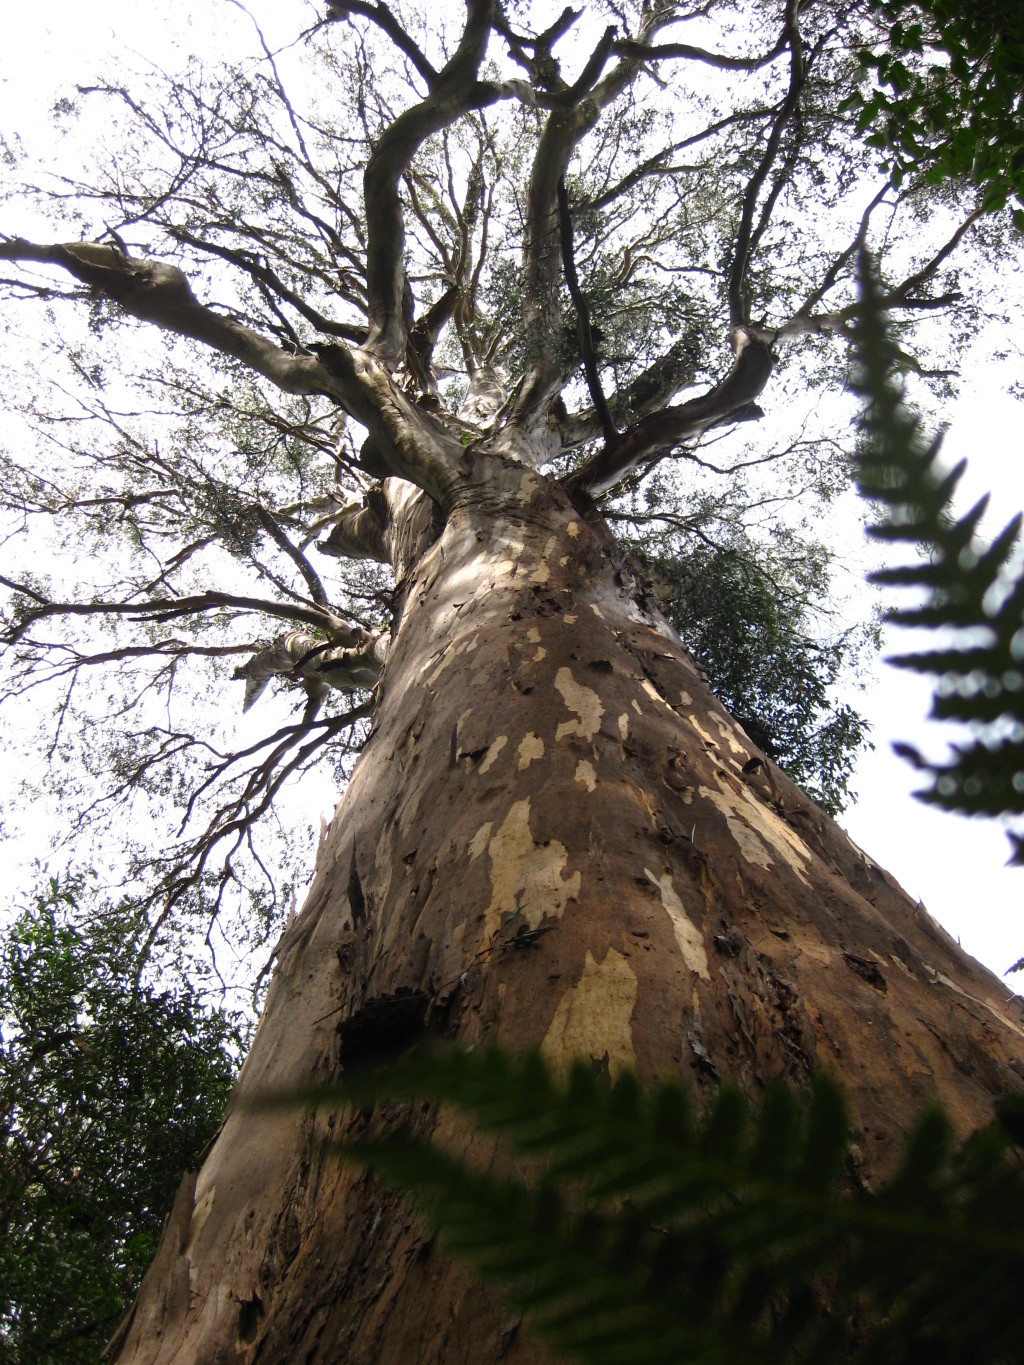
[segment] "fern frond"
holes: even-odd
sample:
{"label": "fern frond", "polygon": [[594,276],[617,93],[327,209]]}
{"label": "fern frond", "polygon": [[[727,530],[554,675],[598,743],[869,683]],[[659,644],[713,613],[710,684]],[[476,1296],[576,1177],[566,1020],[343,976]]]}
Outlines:
{"label": "fern frond", "polygon": [[[879,584],[924,590],[924,600],[913,606],[892,608],[887,619],[906,627],[951,628],[962,634],[954,644],[902,654],[889,659],[895,666],[940,677],[931,715],[975,728],[970,740],[954,745],[948,762],[929,762],[907,746],[899,748],[931,781],[916,794],[928,803],[974,815],[1024,814],[1024,578],[1013,563],[1023,518],[1017,514],[987,547],[978,543],[978,528],[989,498],[983,498],[960,519],[952,516],[952,501],[966,466],[963,461],[947,472],[940,463],[941,437],[926,439],[919,417],[906,404],[898,374],[899,352],[889,332],[871,259],[862,251],[859,263],[860,305],[854,331],[855,389],[868,401],[860,418],[861,438],[856,458],[857,488],[882,514],[869,533],[878,540],[918,546],[928,554],[915,563],[879,570],[870,577]],[[1013,861],[1024,861],[1019,850]]]}
{"label": "fern frond", "polygon": [[1024,1177],[1002,1129],[992,1128],[957,1150],[941,1113],[927,1113],[910,1141],[897,1174],[877,1193],[840,1193],[840,1177],[851,1151],[844,1099],[834,1083],[819,1075],[807,1097],[772,1087],[757,1114],[734,1088],[723,1088],[704,1120],[697,1121],[683,1089],[670,1083],[646,1093],[630,1072],[610,1086],[580,1063],[563,1083],[555,1079],[537,1054],[515,1057],[490,1049],[416,1053],[381,1073],[350,1076],[337,1085],[290,1099],[321,1107],[427,1101],[457,1111],[472,1129],[497,1139],[499,1156],[485,1165],[459,1158],[410,1126],[375,1138],[372,1123],[341,1156],[368,1166],[409,1196],[452,1254],[465,1259],[557,1354],[592,1365],[744,1364],[909,1365],[926,1357],[942,1365],[987,1365],[1024,1361],[1018,1296],[1024,1265]]}

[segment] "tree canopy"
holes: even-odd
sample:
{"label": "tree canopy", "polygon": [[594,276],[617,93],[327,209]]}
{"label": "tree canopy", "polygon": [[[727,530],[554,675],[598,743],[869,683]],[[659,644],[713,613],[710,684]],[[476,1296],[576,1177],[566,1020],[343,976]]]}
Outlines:
{"label": "tree canopy", "polygon": [[1024,15],[1019,7],[985,0],[908,2],[904,0],[875,0],[874,15],[885,28],[886,43],[882,51],[865,47],[859,60],[877,76],[874,89],[851,96],[850,107],[858,110],[858,127],[882,153],[894,184],[901,184],[906,174],[921,175],[935,185],[947,179],[970,180],[981,189],[985,209],[1002,209],[1011,197],[1017,202],[1012,212],[1017,228],[1024,228],[1024,142],[1021,131],[1024,94]]}
{"label": "tree canopy", "polygon": [[[817,630],[830,557],[808,518],[844,488],[850,446],[840,416],[859,247],[881,248],[881,299],[897,321],[904,368],[941,389],[982,314],[975,274],[1010,245],[1010,217],[951,166],[938,189],[926,161],[877,172],[876,126],[854,109],[869,71],[897,50],[874,5],[598,5],[580,12],[474,3],[431,10],[359,2],[318,12],[295,47],[252,28],[248,49],[224,64],[119,65],[59,96],[57,126],[82,130],[49,154],[9,138],[1,247],[11,304],[7,394],[36,434],[37,446],[5,455],[2,499],[15,535],[7,541],[6,701],[44,701],[45,788],[59,788],[74,831],[102,830],[130,807],[155,834],[129,837],[127,873],[144,876],[159,902],[208,914],[239,886],[268,925],[308,847],[304,822],[272,819],[287,779],[323,763],[342,781],[367,732],[397,589],[414,544],[405,531],[412,488],[426,491],[415,535],[430,536],[431,509],[458,498],[460,453],[477,450],[541,467],[633,541],[676,529],[671,573],[695,586],[711,565],[725,588],[739,570],[749,602],[772,573],[772,544],[786,562],[773,630],[802,656],[806,690],[795,711],[764,695],[769,670],[736,683],[723,636],[689,604],[679,617],[706,669],[765,735],[813,793],[837,806],[862,726],[836,698],[842,631]],[[816,733],[831,755],[819,770],[804,754]],[[31,216],[40,241],[23,236],[18,215]]]}

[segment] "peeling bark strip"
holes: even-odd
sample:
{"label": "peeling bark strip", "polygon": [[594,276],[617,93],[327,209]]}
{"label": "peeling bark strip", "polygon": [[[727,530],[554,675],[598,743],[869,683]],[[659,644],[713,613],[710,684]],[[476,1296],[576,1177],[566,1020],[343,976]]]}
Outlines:
{"label": "peeling bark strip", "polygon": [[[799,1082],[824,1065],[847,1086],[862,1135],[859,1178],[880,1172],[924,1103],[938,1094],[963,1132],[989,1118],[992,1099],[1024,1078],[1024,1028],[1011,993],[960,949],[776,769],[770,787],[756,774],[765,761],[707,691],[685,653],[641,598],[624,589],[607,540],[583,523],[557,484],[510,463],[476,461],[462,505],[411,569],[384,675],[374,731],[331,826],[308,899],[284,943],[238,1094],[321,1080],[361,1056],[402,1045],[425,1024],[469,1045],[489,1036],[515,1048],[533,1042],[557,1068],[580,1054],[611,1074],[635,1064],[646,1077],[677,1073],[705,1094],[718,1077],[733,1076],[753,1094],[780,1074]],[[231,1112],[187,1199],[192,1214],[172,1221],[115,1359],[119,1362],[253,1361],[457,1365],[542,1361],[543,1352],[503,1329],[489,1301],[423,1237],[406,1209],[365,1175],[339,1165],[322,1144],[365,1118],[293,1113],[253,1117]],[[798,826],[778,815],[781,808],[803,812]],[[515,951],[528,933],[533,951]]]}

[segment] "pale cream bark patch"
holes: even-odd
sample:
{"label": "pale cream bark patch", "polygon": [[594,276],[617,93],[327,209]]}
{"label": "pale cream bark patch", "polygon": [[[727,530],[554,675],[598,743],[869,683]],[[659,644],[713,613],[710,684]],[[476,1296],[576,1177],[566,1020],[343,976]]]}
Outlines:
{"label": "pale cream bark patch", "polygon": [[637,979],[624,956],[611,947],[599,965],[588,948],[579,983],[563,993],[540,1049],[543,1057],[556,1072],[565,1073],[575,1058],[587,1058],[599,1062],[607,1056],[610,1071],[613,1076],[627,1066],[636,1066],[630,1022],[637,995]]}
{"label": "pale cream bark patch", "polygon": [[531,627],[528,632],[527,638],[530,643],[539,644],[541,639],[540,632],[536,627]]}
{"label": "pale cream bark patch", "polygon": [[725,816],[728,828],[747,862],[761,866],[768,871],[773,865],[773,860],[767,849],[752,829],[737,817],[728,796],[712,792],[703,786],[699,789],[701,795],[708,796]]}
{"label": "pale cream bark patch", "polygon": [[686,913],[680,897],[673,887],[671,875],[666,871],[659,879],[649,868],[644,867],[645,875],[660,891],[663,906],[669,916],[677,943],[687,967],[704,980],[710,979],[705,945],[700,931]]}
{"label": "pale cream bark patch", "polygon": [[692,698],[690,694],[684,690],[680,690],[680,704],[685,706],[692,705]]}
{"label": "pale cream bark patch", "polygon": [[529,581],[543,586],[550,580],[550,569],[548,561],[557,544],[556,537],[549,537],[537,567],[529,577]]}
{"label": "pale cream bark patch", "polygon": [[[471,639],[464,639],[458,644],[446,646],[440,657],[440,661],[427,680],[428,686],[433,686],[442,673],[462,654],[471,652],[477,647],[480,636],[476,635]],[[421,674],[429,667],[433,660],[429,660],[422,670]]]}
{"label": "pale cream bark patch", "polygon": [[696,715],[691,714],[688,719],[695,730],[705,743],[716,750],[720,747],[717,739],[702,726]]}
{"label": "pale cream bark patch", "polygon": [[588,792],[594,792],[596,785],[596,773],[592,764],[586,760],[580,760],[577,766],[574,778],[575,782],[586,787]]}
{"label": "pale cream bark patch", "polygon": [[571,625],[577,621],[578,617],[573,614],[566,614],[562,617],[565,623]]}
{"label": "pale cream bark patch", "polygon": [[507,736],[502,735],[495,739],[488,748],[478,770],[480,775],[485,774],[493,765],[508,742]]}
{"label": "pale cream bark patch", "polygon": [[604,708],[598,695],[591,689],[577,683],[568,667],[561,667],[555,677],[555,688],[561,695],[568,709],[577,713],[577,720],[561,722],[556,729],[556,742],[561,740],[567,735],[576,735],[590,741],[600,728],[600,720],[604,713]]}
{"label": "pale cream bark patch", "polygon": [[983,999],[966,991],[958,984],[929,963],[921,961],[923,967],[934,974],[933,984],[939,983],[960,996],[987,1010],[1001,1023],[1024,1038],[1024,1029],[1018,1024],[1007,1018],[998,1001],[994,1001],[991,997]]}
{"label": "pale cream bark patch", "polygon": [[468,851],[471,861],[475,861],[486,849],[491,833],[493,823],[489,821],[482,825],[468,845]]}
{"label": "pale cream bark patch", "polygon": [[642,688],[649,698],[658,703],[672,709],[670,705],[661,695],[648,678],[644,678],[641,683]]}
{"label": "pale cream bark patch", "polygon": [[623,713],[619,715],[617,722],[618,728],[622,742],[625,743],[628,738],[629,728],[629,718],[627,713]]}
{"label": "pale cream bark patch", "polygon": [[211,1186],[195,1204],[189,1225],[186,1246],[184,1254],[188,1255],[202,1231],[204,1225],[212,1210],[215,1198],[216,1186]]}
{"label": "pale cream bark patch", "polygon": [[579,533],[579,529],[578,524],[574,521],[570,521],[567,526],[567,533],[569,537],[574,539],[578,537]]}
{"label": "pale cream bark patch", "polygon": [[528,473],[523,475],[517,495],[517,501],[522,506],[527,506],[540,486],[539,481],[533,473]]}
{"label": "pale cream bark patch", "polygon": [[508,558],[498,562],[494,569],[495,576],[514,575],[525,548],[525,542],[513,536],[504,538],[497,537],[499,547],[505,550]]}
{"label": "pale cream bark patch", "polygon": [[565,848],[557,839],[537,845],[530,830],[530,797],[513,804],[501,826],[490,842],[492,897],[485,913],[485,936],[488,943],[500,926],[503,916],[518,909],[532,930],[537,928],[545,916],[561,918],[568,900],[578,897],[582,874],[578,871],[563,879],[563,872],[569,857]]}
{"label": "pale cream bark patch", "polygon": [[709,711],[709,717],[718,727],[720,736],[726,740],[732,753],[746,755],[746,751],[743,745],[738,741],[733,727],[725,717],[714,711]]}
{"label": "pale cream bark patch", "polygon": [[520,743],[517,750],[519,756],[518,765],[518,771],[525,771],[530,765],[532,761],[542,758],[545,750],[543,741],[530,730]]}
{"label": "pale cream bark patch", "polygon": [[803,885],[810,885],[805,873],[812,857],[810,850],[802,839],[772,810],[766,809],[745,790],[737,794],[716,775],[719,791],[715,792],[704,786],[699,787],[700,795],[709,798],[726,817],[729,828],[747,860],[769,869],[773,860],[761,840],[765,840],[791,868]]}

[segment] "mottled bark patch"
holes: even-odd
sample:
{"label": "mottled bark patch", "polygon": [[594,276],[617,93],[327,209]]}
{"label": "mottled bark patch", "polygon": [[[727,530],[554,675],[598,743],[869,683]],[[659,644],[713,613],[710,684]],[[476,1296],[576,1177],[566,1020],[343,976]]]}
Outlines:
{"label": "mottled bark patch", "polygon": [[562,995],[541,1046],[541,1053],[554,1069],[564,1073],[575,1059],[588,1056],[595,1062],[606,1063],[612,1076],[626,1066],[636,1065],[630,1021],[637,998],[637,979],[625,957],[610,947],[602,963],[598,963],[589,949],[586,953],[583,971],[577,986],[568,988]]}
{"label": "mottled bark patch", "polygon": [[709,979],[707,956],[703,935],[686,913],[679,895],[673,887],[671,874],[665,871],[660,878],[645,866],[645,875],[659,890],[664,908],[669,917],[677,943],[688,968],[705,980]]}
{"label": "mottled bark patch", "polygon": [[526,771],[532,762],[543,757],[545,750],[544,742],[530,730],[524,737],[520,743],[517,750],[519,757],[517,766],[519,771]]}
{"label": "mottled bark patch", "polygon": [[747,861],[769,869],[773,861],[761,839],[771,845],[805,886],[810,886],[806,873],[812,858],[811,852],[804,841],[772,810],[760,804],[743,788],[736,792],[716,772],[717,792],[701,785],[699,794],[712,802],[726,818],[728,827]]}
{"label": "mottled bark patch", "polygon": [[492,897],[485,913],[484,939],[490,943],[505,916],[519,911],[532,929],[536,929],[546,915],[561,918],[568,900],[578,897],[582,874],[578,871],[563,879],[568,856],[565,846],[555,839],[536,844],[530,829],[530,797],[514,802],[498,831],[490,841]]}
{"label": "mottled bark patch", "polygon": [[590,741],[600,728],[601,718],[604,714],[604,707],[597,693],[576,681],[568,667],[561,667],[556,674],[554,686],[562,697],[568,709],[576,713],[576,719],[558,724],[555,737],[557,742],[570,735],[574,735]]}
{"label": "mottled bark patch", "polygon": [[588,792],[593,792],[596,788],[596,774],[593,766],[588,760],[580,760],[575,771],[574,780],[576,784],[584,786]]}

